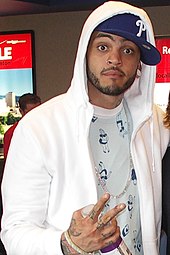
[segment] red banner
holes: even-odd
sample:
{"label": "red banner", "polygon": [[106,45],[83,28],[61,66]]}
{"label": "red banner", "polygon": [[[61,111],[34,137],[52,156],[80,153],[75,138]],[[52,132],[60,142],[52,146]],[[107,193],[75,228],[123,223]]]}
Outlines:
{"label": "red banner", "polygon": [[0,69],[15,69],[32,68],[32,52],[31,35],[29,34],[10,34],[6,35],[0,35]]}
{"label": "red banner", "polygon": [[159,37],[161,38],[156,38],[156,45],[159,51],[160,51],[161,57],[161,61],[157,66],[156,78],[156,82],[159,83],[170,82],[170,38],[163,38]]}

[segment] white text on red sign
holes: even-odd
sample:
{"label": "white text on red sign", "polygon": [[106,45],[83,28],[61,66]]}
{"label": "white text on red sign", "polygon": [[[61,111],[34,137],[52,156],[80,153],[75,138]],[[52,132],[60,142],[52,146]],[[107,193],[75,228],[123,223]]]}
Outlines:
{"label": "white text on red sign", "polygon": [[11,60],[12,58],[12,47],[3,47],[5,48],[0,48],[0,60]]}

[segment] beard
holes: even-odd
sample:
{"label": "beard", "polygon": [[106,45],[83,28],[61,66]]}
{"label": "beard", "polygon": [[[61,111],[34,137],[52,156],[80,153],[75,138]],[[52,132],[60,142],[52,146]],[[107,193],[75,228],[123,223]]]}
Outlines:
{"label": "beard", "polygon": [[[100,83],[100,81],[94,73],[87,67],[87,77],[89,82],[102,93],[106,95],[114,96],[118,96],[122,94],[127,90],[130,88],[134,81],[136,77],[136,73],[131,77],[129,78],[125,84],[121,87],[116,86],[114,83],[114,79],[111,80],[113,80],[113,84],[112,85],[104,86]],[[123,76],[123,73],[122,74]]]}

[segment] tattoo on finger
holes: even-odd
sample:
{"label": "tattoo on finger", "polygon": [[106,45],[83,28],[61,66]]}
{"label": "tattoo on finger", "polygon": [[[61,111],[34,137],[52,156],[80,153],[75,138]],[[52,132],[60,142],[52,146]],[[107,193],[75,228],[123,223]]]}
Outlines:
{"label": "tattoo on finger", "polygon": [[97,226],[96,227],[98,230],[104,227],[105,224],[101,221],[99,221],[98,223],[97,221]]}
{"label": "tattoo on finger", "polygon": [[93,221],[96,215],[96,211],[94,210],[93,209],[89,215],[89,216]]}
{"label": "tattoo on finger", "polygon": [[101,232],[102,238],[103,240],[111,236],[113,234],[110,232],[106,234],[102,233]]}

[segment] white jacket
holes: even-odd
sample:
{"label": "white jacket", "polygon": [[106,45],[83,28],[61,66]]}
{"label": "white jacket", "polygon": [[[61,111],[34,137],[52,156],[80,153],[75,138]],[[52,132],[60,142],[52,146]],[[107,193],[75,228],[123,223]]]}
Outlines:
{"label": "white jacket", "polygon": [[[61,233],[69,227],[71,216],[74,211],[97,201],[97,193],[94,169],[88,142],[89,128],[93,113],[93,107],[89,102],[86,84],[86,69],[85,56],[90,36],[93,30],[100,22],[113,15],[124,12],[130,12],[139,15],[145,21],[148,31],[148,41],[154,44],[154,38],[150,22],[145,12],[129,5],[119,2],[106,2],[103,6],[94,11],[85,24],[79,44],[72,82],[70,88],[67,93],[54,98],[28,113],[19,123],[14,133],[5,167],[2,188],[4,212],[2,220],[2,231],[1,236],[6,248],[8,255],[62,255],[60,244]],[[161,160],[169,140],[169,132],[163,128],[162,119],[162,112],[158,112],[155,107],[153,112],[153,93],[155,78],[155,68],[142,64],[142,75],[125,95],[126,100],[132,115],[134,129],[132,135],[131,150],[138,181],[143,242],[145,255],[158,255],[160,227],[161,221]]]}

